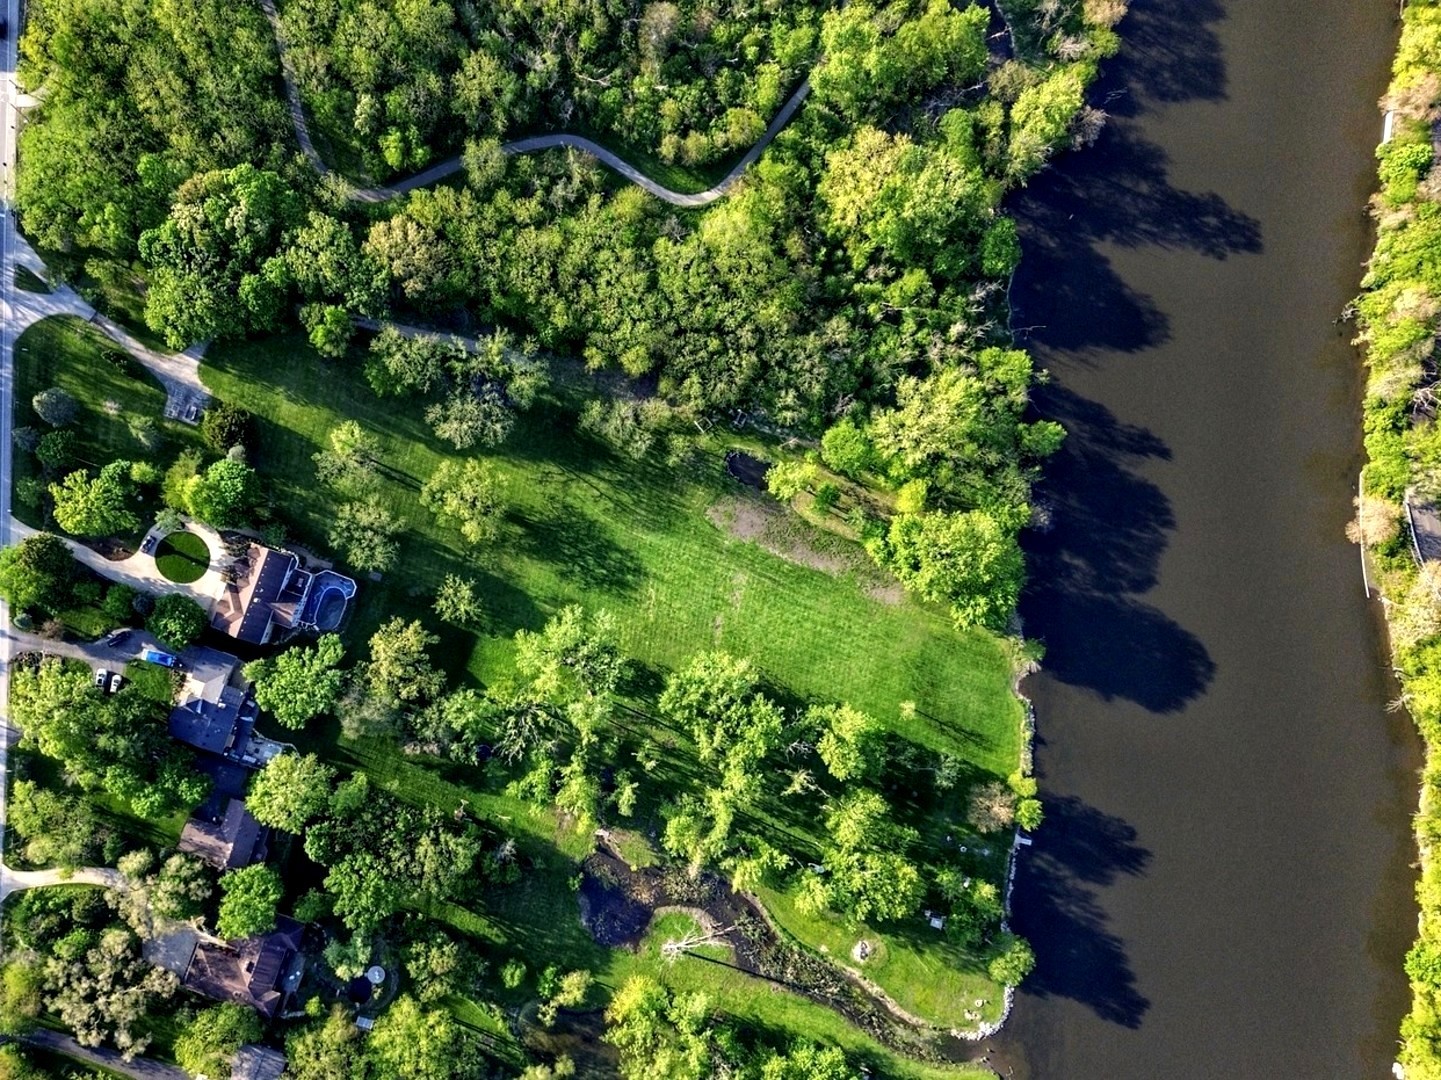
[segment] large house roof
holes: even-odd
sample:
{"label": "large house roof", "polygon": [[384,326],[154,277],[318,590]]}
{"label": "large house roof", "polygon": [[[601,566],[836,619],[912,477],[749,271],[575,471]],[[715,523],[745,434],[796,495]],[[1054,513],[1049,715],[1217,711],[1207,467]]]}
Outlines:
{"label": "large house roof", "polygon": [[252,644],[262,644],[267,640],[275,611],[275,606],[291,576],[298,566],[296,555],[251,543],[245,557],[234,564],[237,576],[217,601],[213,610],[212,623],[216,628],[233,637]]}
{"label": "large house roof", "polygon": [[226,803],[223,814],[216,816],[193,816],[186,822],[177,845],[180,851],[196,855],[209,864],[221,870],[241,868],[265,859],[269,831],[250,814],[241,799],[231,798]]}
{"label": "large house roof", "polygon": [[202,941],[198,944],[183,981],[185,987],[215,1000],[236,1002],[253,1008],[272,1020],[299,984],[304,962],[300,952],[304,925],[286,916],[279,916],[275,930],[270,933],[227,943]]}

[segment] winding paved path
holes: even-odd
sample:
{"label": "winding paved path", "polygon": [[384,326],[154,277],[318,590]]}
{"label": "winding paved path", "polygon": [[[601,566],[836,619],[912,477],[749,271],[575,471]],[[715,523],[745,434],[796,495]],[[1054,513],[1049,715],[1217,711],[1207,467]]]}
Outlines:
{"label": "winding paved path", "polygon": [[[671,190],[651,179],[613,152],[592,140],[579,135],[560,133],[533,136],[502,144],[501,151],[506,154],[522,154],[558,148],[577,149],[590,155],[652,195],[672,205],[685,208],[702,207],[724,196],[788,123],[811,91],[808,79],[793,93],[773,119],[762,136],[718,183],[702,192],[687,193]],[[270,22],[279,53],[289,109],[299,146],[312,167],[322,175],[333,175],[313,144],[295,76],[293,64],[288,54],[274,0],[260,0],[260,4]],[[367,188],[349,187],[350,199],[365,202],[381,202],[437,182],[462,170],[461,158],[457,155],[393,185]]]}

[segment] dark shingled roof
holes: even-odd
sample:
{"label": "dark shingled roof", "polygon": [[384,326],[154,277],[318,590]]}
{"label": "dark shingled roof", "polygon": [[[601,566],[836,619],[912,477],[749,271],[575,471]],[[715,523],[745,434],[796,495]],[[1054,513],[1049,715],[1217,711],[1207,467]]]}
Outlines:
{"label": "dark shingled roof", "polygon": [[265,859],[268,831],[247,810],[242,800],[234,798],[227,800],[223,814],[215,817],[193,816],[188,820],[181,833],[178,845],[180,851],[196,855],[209,864],[223,870],[241,868]]}
{"label": "dark shingled roof", "polygon": [[272,619],[273,608],[298,561],[295,555],[257,546],[252,548],[252,557],[259,553],[258,560],[251,573],[252,582],[243,617],[230,633],[238,639],[254,644],[264,643]]}
{"label": "dark shingled roof", "polygon": [[168,728],[171,736],[196,748],[216,754],[239,753],[243,751],[254,725],[254,712],[244,692],[232,686],[227,686],[221,691],[219,700],[214,702],[194,699],[174,709],[170,716]]}
{"label": "dark shingled roof", "polygon": [[279,916],[275,930],[267,934],[223,944],[202,941],[197,947],[183,981],[185,988],[215,1000],[231,1001],[252,1007],[271,1020],[277,1015],[298,984],[303,961],[299,953],[304,925],[286,916]]}

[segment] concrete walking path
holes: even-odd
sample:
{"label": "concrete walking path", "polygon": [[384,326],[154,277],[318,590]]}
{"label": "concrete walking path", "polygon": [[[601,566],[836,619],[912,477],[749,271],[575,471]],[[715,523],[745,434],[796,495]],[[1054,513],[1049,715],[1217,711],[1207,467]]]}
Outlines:
{"label": "concrete walking path", "polygon": [[[502,144],[501,151],[508,155],[529,153],[558,148],[571,148],[587,153],[650,194],[672,205],[685,208],[702,207],[724,196],[788,123],[810,92],[810,84],[806,79],[788,99],[761,137],[717,184],[702,192],[687,193],[671,190],[651,179],[613,152],[592,140],[579,135],[560,133],[533,136]],[[270,23],[279,55],[290,114],[298,143],[308,162],[320,175],[333,175],[313,144],[295,76],[293,63],[288,54],[274,0],[259,0]],[[392,185],[367,188],[350,187],[348,193],[352,200],[372,203],[386,201],[418,188],[430,185],[463,170],[462,159],[458,156],[443,161]]]}
{"label": "concrete walking path", "polygon": [[[27,328],[47,317],[68,315],[90,323],[127,351],[160,382],[166,393],[165,417],[195,422],[211,396],[199,378],[199,365],[206,344],[199,343],[178,354],[167,354],[149,348],[122,326],[98,312],[68,285],[53,286],[49,292],[32,292],[15,287],[11,268],[3,285],[7,300],[4,315],[15,338]],[[42,260],[17,229],[12,232],[13,261],[45,280],[47,271]]]}

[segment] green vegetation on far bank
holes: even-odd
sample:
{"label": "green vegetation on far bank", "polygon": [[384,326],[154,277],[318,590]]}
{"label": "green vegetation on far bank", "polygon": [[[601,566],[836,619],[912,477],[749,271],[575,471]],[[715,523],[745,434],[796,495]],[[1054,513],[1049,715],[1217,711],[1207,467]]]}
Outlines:
{"label": "green vegetation on far bank", "polygon": [[1424,739],[1427,750],[1415,827],[1422,865],[1416,893],[1421,911],[1417,939],[1406,960],[1413,1006],[1402,1024],[1399,1059],[1408,1080],[1441,1079],[1441,865],[1435,847],[1441,828],[1441,567],[1433,561],[1417,567],[1404,519],[1404,502],[1441,503],[1441,427],[1437,413],[1436,341],[1441,328],[1441,162],[1436,161],[1432,131],[1441,116],[1441,6],[1433,0],[1414,0],[1405,5],[1400,42],[1383,108],[1392,114],[1392,138],[1378,149],[1380,189],[1371,202],[1378,237],[1355,308],[1368,371],[1363,417],[1367,460],[1351,538],[1365,545],[1375,584],[1386,601],[1394,665],[1403,685],[1402,699]]}

